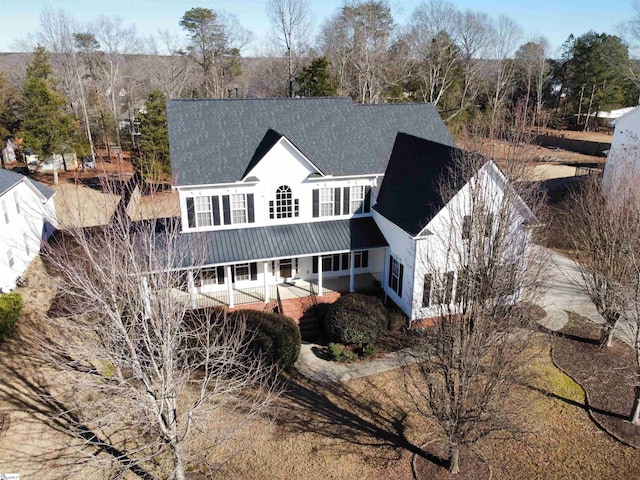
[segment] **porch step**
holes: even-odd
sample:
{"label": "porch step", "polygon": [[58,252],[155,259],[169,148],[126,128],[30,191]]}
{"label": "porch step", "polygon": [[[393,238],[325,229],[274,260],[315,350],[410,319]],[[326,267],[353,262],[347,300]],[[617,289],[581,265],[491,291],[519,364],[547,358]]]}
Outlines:
{"label": "porch step", "polygon": [[308,341],[314,341],[322,336],[322,328],[316,314],[316,309],[313,307],[304,312],[303,316],[299,319],[299,326],[301,334],[302,339]]}

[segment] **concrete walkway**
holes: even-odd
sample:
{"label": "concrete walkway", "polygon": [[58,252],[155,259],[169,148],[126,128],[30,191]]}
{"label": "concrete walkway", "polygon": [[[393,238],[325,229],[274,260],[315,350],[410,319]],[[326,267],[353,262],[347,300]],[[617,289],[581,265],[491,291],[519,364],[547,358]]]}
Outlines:
{"label": "concrete walkway", "polygon": [[[544,280],[544,293],[538,303],[548,313],[539,323],[546,328],[555,331],[564,327],[568,320],[567,312],[574,312],[596,323],[603,323],[603,320],[590,300],[576,285],[580,278],[578,266],[571,259],[545,248],[549,261]],[[382,357],[349,364],[345,364],[321,359],[314,353],[314,349],[323,347],[314,344],[303,342],[298,360],[295,365],[298,371],[312,380],[320,382],[340,382],[384,372],[418,361],[409,349],[387,354]],[[629,326],[620,321],[615,334],[627,343],[631,337]]]}
{"label": "concrete walkway", "polygon": [[417,358],[412,354],[410,349],[405,349],[376,358],[353,363],[342,363],[321,359],[314,353],[314,349],[324,348],[313,343],[303,342],[298,360],[295,364],[296,369],[302,374],[310,379],[318,382],[329,383],[341,382],[376,374],[418,362]]}

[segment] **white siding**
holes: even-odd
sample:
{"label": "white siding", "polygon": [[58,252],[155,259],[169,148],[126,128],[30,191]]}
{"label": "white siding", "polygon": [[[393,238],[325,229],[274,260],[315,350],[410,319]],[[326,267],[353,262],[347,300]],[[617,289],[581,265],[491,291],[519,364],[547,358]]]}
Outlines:
{"label": "white siding", "polygon": [[618,191],[624,190],[623,185],[627,185],[637,190],[637,186],[640,181],[640,107],[638,107],[616,121],[612,144],[608,155],[603,177],[603,184],[607,190]]}
{"label": "white siding", "polygon": [[[323,221],[347,218],[360,215],[369,216],[370,214],[351,215],[347,213],[322,217],[313,217],[312,190],[322,188],[343,188],[349,186],[372,186],[376,184],[378,175],[350,177],[308,177],[313,173],[317,173],[316,168],[285,139],[281,139],[247,175],[247,179],[258,178],[257,182],[247,183],[240,181],[230,185],[211,185],[200,187],[179,187],[179,192],[182,226],[183,232],[207,230],[217,230],[291,223],[301,223],[315,221]],[[254,194],[254,209],[255,219],[254,223],[224,225],[195,228],[189,228],[186,198],[192,197],[234,195],[232,194]],[[275,201],[277,188],[285,185],[291,188],[293,199],[298,201],[299,217],[272,219],[269,216],[269,201]],[[344,201],[341,191],[340,203],[342,208]],[[222,216],[222,202],[220,198],[220,207]],[[371,205],[376,200],[372,196]]]}
{"label": "white siding", "polygon": [[[17,277],[23,274],[31,261],[39,252],[42,238],[50,236],[52,228],[45,232],[45,224],[47,220],[55,227],[55,211],[52,198],[47,202],[43,203],[45,199],[26,181],[22,181],[0,196],[0,205],[6,206],[6,211],[9,222],[5,223],[5,213],[0,206],[0,288],[13,285]],[[9,266],[9,250],[13,259],[13,266]],[[17,199],[19,206],[15,205]]]}

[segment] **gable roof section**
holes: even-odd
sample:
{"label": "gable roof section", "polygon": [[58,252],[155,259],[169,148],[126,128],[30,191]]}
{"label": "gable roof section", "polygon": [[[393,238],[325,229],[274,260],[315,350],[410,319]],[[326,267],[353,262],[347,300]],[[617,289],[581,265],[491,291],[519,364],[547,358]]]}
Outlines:
{"label": "gable roof section", "polygon": [[[279,141],[284,138],[287,141],[295,148],[298,150],[287,138],[274,130],[270,128],[265,135],[260,143],[246,169],[242,176],[243,180],[250,173],[252,169],[260,163],[260,162]],[[322,173],[317,167],[307,160],[318,173]]]}
{"label": "gable roof section", "polygon": [[11,170],[0,168],[0,195],[1,195],[8,191],[23,180],[29,183],[31,187],[35,189],[46,200],[50,199],[55,193],[55,191],[44,185],[39,182],[30,179],[21,174],[14,172]]}
{"label": "gable roof section", "polygon": [[277,136],[284,136],[326,175],[348,175],[381,173],[385,170],[397,132],[402,131],[447,145],[455,145],[452,138],[432,104],[404,104],[362,105],[354,104],[350,98],[281,98],[269,99],[168,100],[167,107],[173,182],[175,186],[199,185],[234,182],[242,179],[244,173],[264,155],[266,146],[273,146]]}
{"label": "gable roof section", "polygon": [[397,136],[376,203],[373,208],[389,220],[413,236],[418,235],[424,227],[444,206],[439,190],[438,183],[454,165],[462,150],[446,145],[399,132]]}

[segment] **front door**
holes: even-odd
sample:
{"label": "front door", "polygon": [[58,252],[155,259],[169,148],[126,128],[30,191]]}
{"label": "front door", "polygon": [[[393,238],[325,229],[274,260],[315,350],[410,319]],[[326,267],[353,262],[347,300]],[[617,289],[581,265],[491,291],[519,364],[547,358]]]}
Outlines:
{"label": "front door", "polygon": [[285,280],[292,277],[292,259],[281,259],[279,262],[279,275],[281,279]]}

